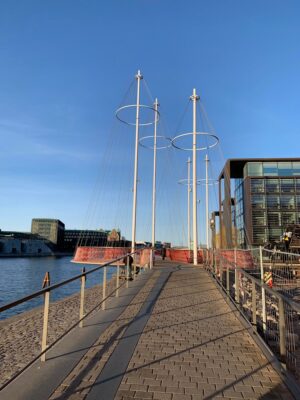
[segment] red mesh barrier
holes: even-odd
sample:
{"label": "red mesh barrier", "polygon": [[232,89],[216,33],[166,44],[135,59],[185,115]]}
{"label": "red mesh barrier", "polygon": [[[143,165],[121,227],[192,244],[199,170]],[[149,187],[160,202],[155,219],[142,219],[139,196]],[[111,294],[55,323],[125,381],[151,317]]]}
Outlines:
{"label": "red mesh barrier", "polygon": [[[114,259],[121,257],[125,257],[129,253],[131,252],[131,248],[123,247],[101,247],[83,246],[77,248],[74,257],[72,261],[76,263],[97,264],[104,264],[109,262]],[[141,266],[149,265],[150,261],[150,249],[143,249],[136,254],[136,263]],[[114,263],[115,265],[120,264],[124,264],[122,259],[119,261]]]}
{"label": "red mesh barrier", "polygon": [[[192,250],[184,249],[180,249],[170,248],[169,250],[168,248],[166,255],[173,261],[183,262],[188,263],[192,263],[193,261],[193,252]],[[203,261],[203,254],[202,250],[198,250],[198,262],[200,265]]]}
{"label": "red mesh barrier", "polygon": [[[242,268],[254,268],[255,266],[252,255],[250,250],[241,250],[237,249],[236,252],[236,261],[238,266]],[[228,250],[230,249],[222,250],[222,249],[218,251],[220,255],[227,259],[229,262],[234,263],[235,261],[234,250],[232,249]]]}

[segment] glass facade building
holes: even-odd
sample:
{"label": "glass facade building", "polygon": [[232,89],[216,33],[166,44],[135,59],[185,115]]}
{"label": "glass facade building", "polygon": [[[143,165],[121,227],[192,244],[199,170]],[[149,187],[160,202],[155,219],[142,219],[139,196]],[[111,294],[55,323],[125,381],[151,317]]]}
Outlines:
{"label": "glass facade building", "polygon": [[269,242],[279,241],[288,224],[300,224],[300,159],[294,159],[290,160],[284,159],[264,159],[260,160],[254,159],[247,159],[245,160],[228,160],[225,167],[220,176],[223,181],[229,187],[230,196],[234,197],[235,219],[228,228],[229,223],[225,218],[227,214],[224,209],[228,201],[220,195],[220,211],[222,212],[224,229],[228,231],[222,247],[230,247],[228,244],[232,246],[245,247],[249,245],[259,246]]}

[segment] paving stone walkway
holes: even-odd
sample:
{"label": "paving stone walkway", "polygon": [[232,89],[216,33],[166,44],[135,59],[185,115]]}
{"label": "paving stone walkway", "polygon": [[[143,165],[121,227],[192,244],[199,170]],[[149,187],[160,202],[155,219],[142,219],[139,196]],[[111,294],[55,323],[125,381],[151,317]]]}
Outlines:
{"label": "paving stone walkway", "polygon": [[[52,391],[40,399],[63,400],[67,399],[82,400],[127,400],[131,399],[176,400],[192,400],[225,398],[230,399],[294,399],[282,380],[250,335],[247,326],[241,322],[236,313],[225,300],[223,295],[209,274],[200,267],[194,267],[167,262],[157,263],[154,271],[144,274],[131,284],[136,286],[136,293],[125,309],[97,338],[85,351],[72,370],[60,377]],[[119,301],[126,298],[126,290],[131,290],[123,288]],[[27,399],[26,394],[17,398]],[[93,329],[90,323],[87,329]],[[38,366],[32,373],[37,373]],[[111,310],[117,307],[112,305]]]}

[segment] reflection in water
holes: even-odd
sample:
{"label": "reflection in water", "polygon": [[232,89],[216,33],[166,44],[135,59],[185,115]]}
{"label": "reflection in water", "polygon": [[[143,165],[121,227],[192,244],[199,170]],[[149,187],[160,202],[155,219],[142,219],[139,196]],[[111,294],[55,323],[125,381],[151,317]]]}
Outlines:
{"label": "reflection in water", "polygon": [[[50,272],[51,285],[52,284],[65,280],[80,273],[82,269],[83,265],[71,263],[71,257],[37,257],[33,258],[0,258],[0,306],[25,296],[33,292],[41,289],[44,276],[47,271]],[[0,319],[6,318],[43,304],[43,295],[4,312],[0,314]],[[78,280],[55,290],[51,294],[51,302],[65,297],[77,292],[80,288],[80,280]],[[87,277],[86,287],[91,287],[102,282],[103,272],[100,270]],[[114,272],[113,266],[108,269],[108,280]],[[86,270],[96,267],[91,265],[85,265]]]}

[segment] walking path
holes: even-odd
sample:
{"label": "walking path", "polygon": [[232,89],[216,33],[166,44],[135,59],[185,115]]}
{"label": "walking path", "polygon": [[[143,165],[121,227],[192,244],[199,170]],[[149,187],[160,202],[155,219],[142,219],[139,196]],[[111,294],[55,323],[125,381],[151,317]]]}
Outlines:
{"label": "walking path", "polygon": [[225,300],[220,290],[207,272],[200,267],[196,268],[163,261],[151,271],[140,276],[130,284],[129,289],[123,289],[118,299],[114,298],[109,301],[106,311],[97,313],[87,320],[83,329],[76,329],[50,351],[46,363],[36,363],[0,393],[0,399],[47,399],[56,400],[73,399],[122,400],[137,399],[172,400],[190,400],[226,398],[237,399],[294,399],[280,377],[249,334],[247,326],[241,322],[236,313]]}

